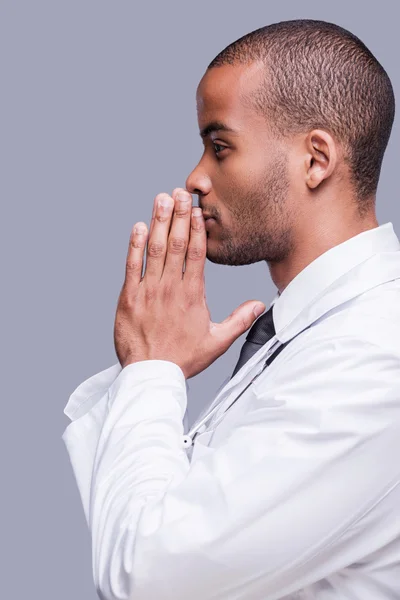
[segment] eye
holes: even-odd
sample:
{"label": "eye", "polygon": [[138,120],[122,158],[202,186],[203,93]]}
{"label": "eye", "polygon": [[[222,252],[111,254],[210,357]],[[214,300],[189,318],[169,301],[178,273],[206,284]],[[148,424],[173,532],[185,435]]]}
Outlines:
{"label": "eye", "polygon": [[[221,152],[226,149],[226,147],[214,142],[213,143],[215,153],[217,156],[218,157]],[[220,148],[220,150],[216,149],[219,148]]]}

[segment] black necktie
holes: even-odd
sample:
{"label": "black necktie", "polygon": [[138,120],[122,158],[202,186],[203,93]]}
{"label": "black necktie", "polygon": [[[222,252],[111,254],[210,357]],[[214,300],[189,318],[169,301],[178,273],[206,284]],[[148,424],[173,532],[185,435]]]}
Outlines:
{"label": "black necktie", "polygon": [[254,322],[247,335],[244,345],[242,346],[239,359],[231,377],[231,380],[237,372],[251,357],[255,353],[270,339],[276,334],[272,316],[273,306]]}

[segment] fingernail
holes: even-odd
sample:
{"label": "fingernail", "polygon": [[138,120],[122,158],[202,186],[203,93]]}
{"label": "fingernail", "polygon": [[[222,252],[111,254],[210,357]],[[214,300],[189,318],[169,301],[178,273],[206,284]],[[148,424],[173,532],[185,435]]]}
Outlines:
{"label": "fingernail", "polygon": [[172,206],[171,199],[170,199],[167,197],[161,197],[158,202],[158,204],[160,207],[167,208]]}
{"label": "fingernail", "polygon": [[253,312],[255,315],[257,317],[263,313],[265,309],[266,308],[262,305],[255,305],[253,308]]}
{"label": "fingernail", "polygon": [[182,192],[178,192],[177,195],[177,197],[178,201],[183,202],[187,202],[191,199],[189,195],[186,193]]}

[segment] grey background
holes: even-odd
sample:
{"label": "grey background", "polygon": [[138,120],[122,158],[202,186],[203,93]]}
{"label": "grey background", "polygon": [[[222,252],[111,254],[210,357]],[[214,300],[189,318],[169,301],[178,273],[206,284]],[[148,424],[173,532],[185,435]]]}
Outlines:
{"label": "grey background", "polygon": [[[3,344],[1,456],[2,477],[1,494],[1,596],[9,600],[30,598],[96,600],[92,579],[90,541],[69,461],[61,436],[69,421],[62,412],[70,394],[83,380],[117,362],[113,344],[113,325],[117,300],[123,281],[125,261],[131,227],[138,221],[150,222],[154,196],[182,185],[201,156],[202,146],[198,131],[195,101],[196,87],[210,61],[228,44],[260,26],[287,19],[310,18],[332,21],[350,30],[362,39],[386,69],[400,98],[398,14],[394,3],[336,2],[324,5],[308,2],[149,2],[66,0],[32,1],[0,1],[0,150],[2,294],[1,337]],[[213,321],[223,321],[240,303],[253,298],[269,303],[276,292],[265,263],[233,268],[206,263],[207,298]],[[235,366],[244,339],[242,335],[223,357],[190,381],[189,418],[191,423]],[[378,223],[392,222],[399,236],[398,178],[399,131],[397,118],[384,163],[377,201]]]}

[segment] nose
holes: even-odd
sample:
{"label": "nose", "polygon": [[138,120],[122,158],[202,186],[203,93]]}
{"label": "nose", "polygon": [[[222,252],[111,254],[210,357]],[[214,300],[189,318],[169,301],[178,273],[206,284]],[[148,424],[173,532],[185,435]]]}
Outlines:
{"label": "nose", "polygon": [[201,168],[199,163],[193,170],[189,175],[186,180],[186,188],[191,194],[195,194],[201,196],[207,195],[210,191],[211,187],[211,183],[210,179]]}

